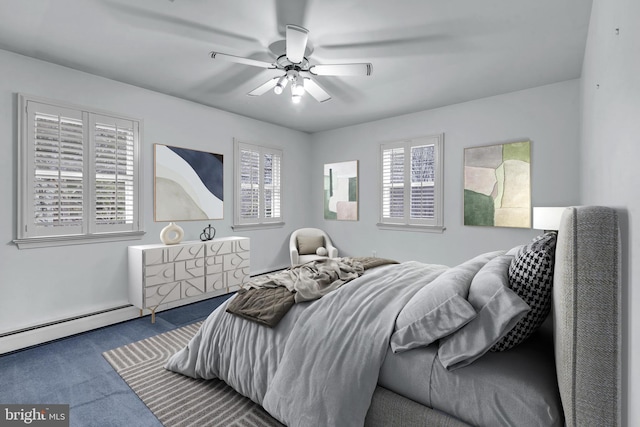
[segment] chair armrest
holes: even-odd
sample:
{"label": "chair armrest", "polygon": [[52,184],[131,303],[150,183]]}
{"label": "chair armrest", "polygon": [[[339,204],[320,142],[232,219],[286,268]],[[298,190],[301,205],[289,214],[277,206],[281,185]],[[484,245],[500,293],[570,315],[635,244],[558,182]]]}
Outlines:
{"label": "chair armrest", "polygon": [[295,265],[299,264],[299,254],[297,249],[293,248],[290,249],[290,254],[291,262],[292,266]]}
{"label": "chair armrest", "polygon": [[327,256],[330,258],[337,258],[338,256],[338,249],[331,244],[326,242]]}

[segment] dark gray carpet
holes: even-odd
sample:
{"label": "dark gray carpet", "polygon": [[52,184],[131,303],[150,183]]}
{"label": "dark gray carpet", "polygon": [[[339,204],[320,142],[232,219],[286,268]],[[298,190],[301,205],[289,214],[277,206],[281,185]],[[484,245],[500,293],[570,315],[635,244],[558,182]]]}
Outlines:
{"label": "dark gray carpet", "polygon": [[102,356],[103,352],[203,320],[230,295],[226,295],[157,313],[155,324],[150,322],[150,315],[62,339],[46,344],[0,356],[0,404],[70,404],[70,427],[161,427],[161,423],[136,395]]}
{"label": "dark gray carpet", "polygon": [[217,426],[270,427],[283,426],[258,405],[237,393],[221,380],[197,380],[165,370],[163,366],[167,358],[183,347],[196,332],[202,322],[199,322],[167,332],[102,353],[104,357],[165,427],[184,426]]}

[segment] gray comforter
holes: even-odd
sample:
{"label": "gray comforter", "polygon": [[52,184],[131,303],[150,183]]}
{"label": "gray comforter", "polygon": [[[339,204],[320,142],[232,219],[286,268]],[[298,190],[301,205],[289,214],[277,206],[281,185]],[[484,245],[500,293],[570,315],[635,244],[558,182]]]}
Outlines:
{"label": "gray comforter", "polygon": [[362,426],[374,391],[398,313],[417,291],[445,271],[445,266],[407,262],[400,264],[384,266],[367,271],[362,277],[312,303],[296,304],[275,328],[267,328],[227,313],[224,304],[211,314],[200,330],[187,346],[167,361],[166,368],[195,378],[221,378],[240,393],[260,404],[273,416],[289,426]]}
{"label": "gray comforter", "polygon": [[[431,307],[423,297],[436,296],[449,281],[462,298],[470,298],[471,282],[493,283],[493,275],[479,273],[500,266],[507,269],[508,264],[489,262],[504,251],[484,254],[453,268],[409,262],[375,268],[316,301],[295,304],[274,328],[268,328],[225,312],[229,300],[213,312],[187,346],[168,360],[166,368],[196,378],[220,378],[240,393],[260,404],[273,416],[289,426],[362,426],[377,384],[474,425],[527,426],[562,424],[552,352],[549,357],[536,350],[539,345],[487,355],[470,365],[449,372],[438,360],[440,347],[436,344],[395,354],[391,349],[389,337],[397,335],[398,321],[418,306]],[[444,315],[425,327],[435,331],[448,322]]]}

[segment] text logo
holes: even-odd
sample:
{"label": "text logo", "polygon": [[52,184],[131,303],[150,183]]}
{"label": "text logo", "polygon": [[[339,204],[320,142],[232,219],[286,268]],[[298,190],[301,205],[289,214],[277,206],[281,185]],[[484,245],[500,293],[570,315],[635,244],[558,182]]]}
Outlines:
{"label": "text logo", "polygon": [[30,426],[45,427],[69,427],[69,404],[53,404],[49,405],[41,404],[0,404],[0,427]]}

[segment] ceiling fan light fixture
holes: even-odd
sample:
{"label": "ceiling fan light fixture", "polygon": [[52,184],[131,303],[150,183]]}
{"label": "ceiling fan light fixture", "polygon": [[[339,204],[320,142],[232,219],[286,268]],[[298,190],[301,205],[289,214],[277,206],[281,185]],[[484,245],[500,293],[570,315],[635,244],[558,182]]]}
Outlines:
{"label": "ceiling fan light fixture", "polygon": [[274,93],[278,95],[280,95],[284,90],[288,82],[287,75],[283,75],[285,76],[280,77],[277,82],[275,87],[274,88]]}
{"label": "ceiling fan light fixture", "polygon": [[298,84],[298,80],[296,78],[292,84],[291,88],[292,98],[292,102],[295,104],[301,103],[300,102],[305,91],[304,87],[302,84]]}
{"label": "ceiling fan light fixture", "polygon": [[296,96],[296,95],[301,97],[305,92],[304,86],[301,84],[297,84],[293,86],[292,87],[292,95]]}

